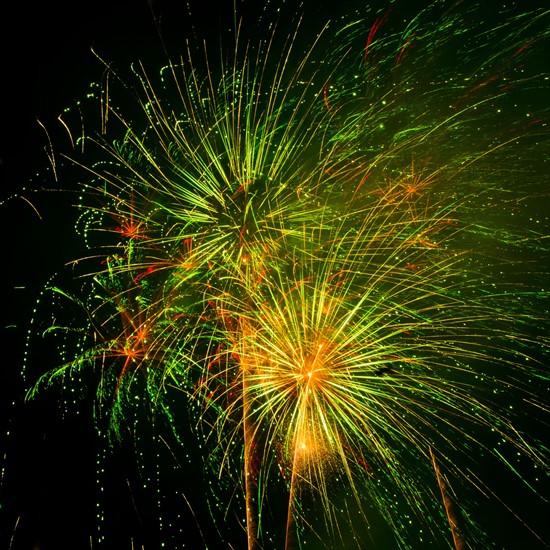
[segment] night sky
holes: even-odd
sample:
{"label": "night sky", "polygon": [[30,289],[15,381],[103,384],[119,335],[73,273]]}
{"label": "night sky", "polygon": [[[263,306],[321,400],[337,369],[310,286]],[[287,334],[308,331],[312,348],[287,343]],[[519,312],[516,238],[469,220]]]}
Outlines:
{"label": "night sky", "polygon": [[[137,490],[142,484],[131,442],[116,447],[110,456],[101,486],[97,482],[97,459],[108,445],[98,437],[93,418],[93,390],[72,408],[60,403],[67,400],[57,391],[47,392],[35,401],[23,405],[23,384],[20,376],[25,346],[25,337],[37,296],[49,277],[78,253],[79,240],[74,235],[73,196],[56,193],[44,193],[31,199],[43,219],[23,200],[10,198],[25,188],[56,187],[50,173],[45,175],[48,162],[44,149],[47,139],[37,119],[51,130],[58,114],[86,94],[90,82],[100,80],[104,68],[91,53],[91,47],[110,61],[124,63],[138,59],[165,59],[153,16],[147,2],[136,0],[92,0],[79,2],[10,2],[2,6],[1,23],[2,86],[0,92],[3,106],[0,153],[1,198],[8,201],[2,206],[0,221],[5,237],[4,256],[9,267],[2,272],[2,282],[6,292],[3,303],[1,336],[4,353],[0,378],[0,443],[3,470],[0,494],[0,549],[89,549],[98,532],[97,502],[104,503],[108,519],[104,528],[108,548],[159,548],[156,495]],[[182,37],[190,32],[188,10],[185,2],[160,1],[153,4],[165,38],[178,42],[179,28]],[[180,540],[188,541],[186,547],[201,548],[203,539],[182,496],[173,506],[181,507],[187,532]],[[216,13],[210,13],[207,20],[199,7],[194,7],[194,24],[198,29],[218,25]],[[47,346],[39,352],[36,365],[45,365],[57,360]],[[166,455],[167,468],[174,468],[174,460]]]}
{"label": "night sky", "polygon": [[[0,549],[42,550],[95,548],[99,528],[107,540],[104,548],[153,550],[168,540],[167,548],[230,548],[216,542],[219,538],[201,493],[208,490],[200,472],[200,456],[177,457],[179,446],[169,428],[160,421],[151,430],[148,411],[137,415],[136,439],[129,433],[111,448],[94,424],[94,390],[83,382],[69,397],[54,386],[30,402],[24,403],[24,386],[21,375],[26,339],[38,295],[50,276],[79,254],[79,237],[74,234],[76,215],[71,194],[51,192],[36,194],[21,192],[25,188],[55,188],[46,153],[47,139],[37,120],[53,129],[57,115],[87,93],[89,82],[101,81],[103,67],[91,53],[92,48],[116,67],[140,58],[153,67],[166,58],[151,9],[156,15],[167,51],[176,53],[184,37],[213,36],[231,20],[233,2],[154,0],[152,9],[144,0],[64,0],[55,2],[10,2],[0,11],[2,67],[0,149],[0,222],[3,237],[2,248],[2,354],[0,374],[0,444],[2,475],[0,490]],[[527,543],[522,530],[504,515],[490,519],[498,532],[501,525],[507,550],[545,548],[530,537]],[[44,371],[56,358],[51,348],[34,338],[28,377]],[[310,17],[304,24],[313,27],[336,9],[345,10],[355,2],[343,2],[336,7],[328,2],[310,2]],[[543,526],[547,510],[532,507],[527,501],[516,506],[534,525]],[[224,535],[239,548],[245,548],[245,536],[237,526]],[[142,483],[150,475],[171,489],[161,494],[155,483]],[[29,203],[15,196],[19,193],[30,198],[40,217]],[[62,141],[64,133],[52,130],[52,139]],[[185,498],[177,487],[185,485]],[[105,519],[98,521],[98,508]],[[182,437],[194,437],[187,430]],[[525,498],[520,488],[517,498]]]}

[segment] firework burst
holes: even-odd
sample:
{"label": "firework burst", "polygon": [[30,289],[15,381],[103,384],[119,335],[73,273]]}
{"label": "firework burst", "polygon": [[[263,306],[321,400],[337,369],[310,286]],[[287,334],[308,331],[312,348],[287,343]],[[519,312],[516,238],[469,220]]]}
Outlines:
{"label": "firework burst", "polygon": [[[256,45],[244,41],[237,26],[232,54],[214,68],[211,55],[198,56],[188,43],[185,56],[163,68],[156,84],[141,64],[134,72],[141,128],[115,102],[112,84],[102,96],[102,128],[115,127],[121,139],[85,138],[86,148],[96,146],[97,162],[74,161],[91,176],[83,186],[80,225],[90,252],[84,259],[82,297],[54,288],[85,313],[76,352],[64,346],[64,365],[41,378],[45,381],[92,366],[99,374],[100,397],[114,403],[113,425],[116,433],[136,379],[145,379],[151,404],[166,412],[175,433],[180,430],[173,412],[179,406],[192,421],[206,463],[228,484],[242,487],[248,548],[270,543],[364,546],[381,516],[399,547],[449,541],[444,528],[449,520],[457,546],[463,535],[473,547],[487,544],[466,504],[471,492],[496,496],[478,472],[477,460],[495,461],[521,478],[510,457],[515,454],[535,469],[547,468],[545,450],[535,431],[524,430],[514,405],[539,422],[544,375],[545,324],[545,228],[526,213],[526,205],[546,200],[533,159],[547,151],[546,107],[534,102],[527,121],[506,103],[511,94],[520,105],[528,94],[547,91],[547,77],[527,65],[548,42],[548,12],[507,13],[498,29],[474,24],[479,13],[473,6],[441,4],[401,20],[390,10],[325,27],[308,48],[300,46],[298,30],[277,47],[278,31]],[[265,519],[269,510],[279,510],[285,529],[271,531]],[[75,328],[54,324],[48,332],[75,332]],[[463,513],[450,516],[450,501],[456,500]]]}
{"label": "firework burst", "polygon": [[[410,198],[398,183],[393,190],[403,195],[402,203],[377,194],[370,208],[352,214],[363,219],[363,224],[347,230],[345,217],[333,230],[312,230],[304,226],[301,243],[294,239],[286,248],[294,253],[285,270],[273,270],[256,292],[232,307],[232,339],[224,352],[232,357],[218,362],[201,383],[201,391],[208,395],[207,405],[221,411],[214,426],[223,447],[244,432],[248,441],[245,447],[260,455],[266,481],[268,468],[281,472],[289,487],[287,546],[293,545],[294,516],[305,513],[301,500],[318,500],[326,513],[326,525],[333,536],[342,536],[332,493],[335,478],[347,480],[351,508],[372,500],[396,534],[405,531],[402,517],[432,517],[442,512],[436,493],[422,485],[431,470],[430,449],[437,449],[446,468],[458,474],[454,465],[460,452],[494,453],[479,437],[479,429],[490,427],[541,467],[545,461],[535,446],[518,439],[511,419],[492,400],[477,380],[483,373],[495,383],[523,370],[509,339],[512,328],[517,326],[514,345],[535,343],[523,334],[522,319],[509,309],[509,297],[501,297],[474,268],[468,252],[459,252],[451,245],[460,246],[467,230],[449,223],[456,211]],[[396,505],[396,495],[387,493],[388,486],[398,486],[404,501]],[[267,495],[270,490],[263,486],[258,494]],[[460,448],[455,445],[456,437],[464,440]]]}

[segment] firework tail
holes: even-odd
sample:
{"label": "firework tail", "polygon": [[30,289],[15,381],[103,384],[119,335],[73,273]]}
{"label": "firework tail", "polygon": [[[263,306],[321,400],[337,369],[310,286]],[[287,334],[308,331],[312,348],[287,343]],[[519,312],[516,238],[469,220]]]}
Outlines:
{"label": "firework tail", "polygon": [[458,526],[457,516],[455,512],[454,504],[450,496],[445,482],[442,476],[434,454],[431,447],[429,447],[429,451],[433,465],[438,485],[440,489],[443,502],[450,529],[452,534],[455,550],[466,550],[467,547],[465,542],[460,533]]}
{"label": "firework tail", "polygon": [[[252,465],[254,457],[253,455],[255,447],[254,442],[254,428],[251,416],[251,405],[249,397],[248,382],[248,377],[250,366],[247,359],[245,339],[243,337],[241,346],[243,352],[240,356],[241,360],[242,394],[243,418],[243,438],[245,501],[246,513],[246,526],[248,550],[255,550],[258,546],[257,532],[258,528],[257,506],[256,499],[256,480]],[[246,322],[244,320],[242,330],[246,332]]]}

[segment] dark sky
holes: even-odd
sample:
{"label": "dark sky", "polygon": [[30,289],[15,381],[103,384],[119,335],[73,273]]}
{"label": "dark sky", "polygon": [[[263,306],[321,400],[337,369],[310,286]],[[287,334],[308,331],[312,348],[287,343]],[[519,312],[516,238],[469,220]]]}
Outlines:
{"label": "dark sky", "polygon": [[[89,83],[100,80],[103,68],[90,51],[92,47],[111,62],[124,64],[162,51],[155,21],[147,2],[139,0],[84,0],[76,2],[62,0],[51,2],[5,2],[1,8],[0,25],[2,85],[0,91],[2,118],[0,137],[0,200],[5,201],[0,208],[0,224],[4,236],[3,257],[6,266],[1,275],[3,290],[1,344],[4,351],[0,376],[0,451],[4,470],[0,494],[0,549],[90,549],[90,537],[97,532],[97,456],[106,445],[99,442],[92,421],[92,408],[86,405],[78,415],[79,405],[69,412],[56,404],[56,392],[23,406],[23,385],[20,376],[25,346],[25,336],[36,300],[47,279],[75,254],[74,215],[70,207],[71,198],[54,193],[37,195],[22,192],[23,188],[54,187],[44,147],[48,142],[37,118],[49,129],[55,126],[56,116],[86,93]],[[146,534],[151,507],[143,507],[140,517],[133,506],[130,485],[139,487],[134,455],[119,448],[109,464],[112,469],[104,479],[113,523],[105,529],[110,535],[109,548],[158,547],[158,540]],[[162,27],[170,28],[178,21],[184,27],[188,10],[184,2],[159,1],[153,6]],[[39,351],[36,364],[47,364],[50,357],[47,349]],[[15,197],[20,193],[29,198],[41,214],[41,220],[27,202]],[[198,25],[204,19],[197,7]],[[198,536],[196,530],[187,539]]]}
{"label": "dark sky", "polygon": [[101,67],[94,59],[90,51],[92,47],[111,56],[121,59],[134,59],[134,54],[141,54],[148,49],[155,37],[154,23],[150,10],[145,1],[119,0],[90,0],[79,2],[10,2],[2,7],[2,104],[4,108],[1,152],[3,163],[3,192],[9,193],[10,189],[25,181],[31,166],[29,151],[34,150],[42,143],[43,135],[36,123],[36,117],[47,122],[83,93],[90,81],[101,76]]}

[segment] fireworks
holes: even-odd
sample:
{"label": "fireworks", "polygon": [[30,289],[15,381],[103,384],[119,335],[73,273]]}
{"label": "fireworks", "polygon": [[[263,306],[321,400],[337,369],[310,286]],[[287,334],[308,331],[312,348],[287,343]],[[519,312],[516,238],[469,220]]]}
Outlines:
{"label": "fireworks", "polygon": [[[305,47],[298,26],[279,49],[280,30],[255,43],[244,42],[238,25],[233,46],[222,50],[222,64],[188,46],[184,57],[165,66],[156,84],[143,65],[133,71],[139,114],[124,110],[111,85],[101,96],[103,136],[84,136],[85,154],[95,147],[96,160],[73,160],[90,175],[81,192],[79,227],[89,252],[78,260],[82,287],[73,293],[56,286],[53,293],[77,306],[84,318],[80,325],[51,324],[47,332],[68,334],[61,366],[41,377],[44,383],[90,371],[97,377],[101,407],[110,409],[111,427],[119,437],[135,392],[146,396],[153,411],[163,411],[182,446],[200,454],[218,483],[212,490],[213,517],[222,532],[223,517],[243,517],[248,546],[340,545],[363,547],[388,535],[376,535],[381,517],[399,548],[466,540],[473,548],[489,544],[467,502],[496,492],[478,471],[478,459],[503,465],[539,496],[540,489],[513,465],[515,455],[536,471],[547,468],[546,450],[531,422],[538,426],[543,410],[547,267],[546,218],[531,213],[535,204],[548,200],[541,190],[545,169],[533,164],[547,155],[547,106],[536,103],[548,88],[548,77],[533,66],[548,44],[548,11],[505,13],[494,28],[478,22],[481,12],[469,5],[442,3],[413,15],[401,15],[398,7],[329,24]],[[179,422],[191,420],[193,440]],[[236,484],[243,496],[224,495]],[[452,501],[459,512],[449,516]]]}

